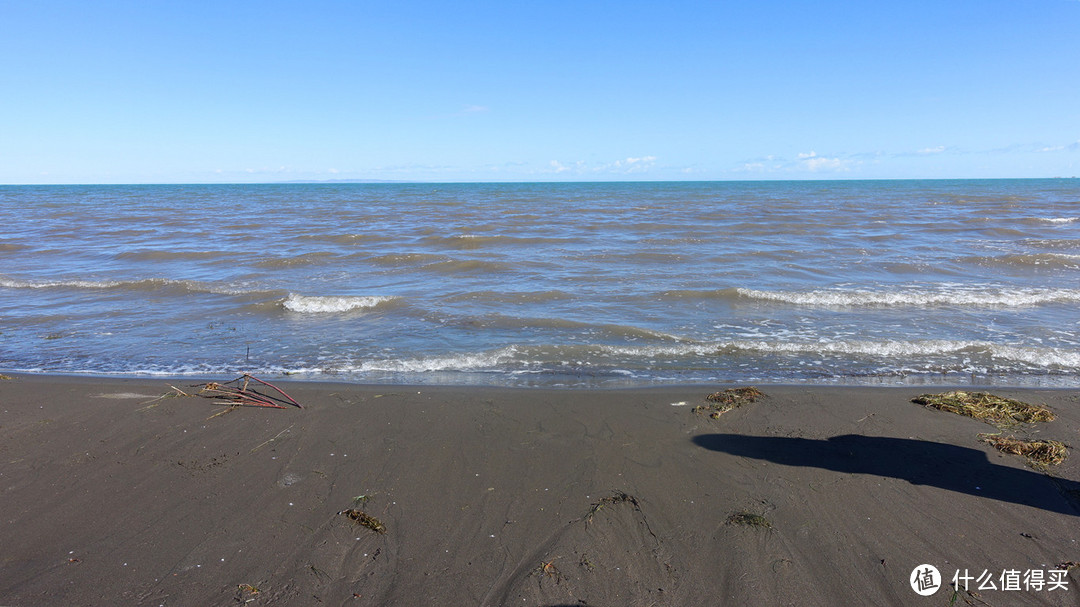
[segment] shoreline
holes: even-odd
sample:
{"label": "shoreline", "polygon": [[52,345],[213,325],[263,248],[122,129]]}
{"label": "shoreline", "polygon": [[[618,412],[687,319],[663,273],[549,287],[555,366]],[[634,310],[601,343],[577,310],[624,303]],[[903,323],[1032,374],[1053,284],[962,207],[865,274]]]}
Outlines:
{"label": "shoreline", "polygon": [[[571,391],[599,391],[707,389],[752,385],[785,388],[829,389],[885,389],[938,391],[957,390],[980,391],[1079,391],[1080,386],[1069,384],[1074,378],[1070,376],[1020,376],[1033,382],[994,383],[997,378],[978,378],[964,382],[938,380],[919,375],[903,376],[893,383],[864,381],[860,382],[827,381],[810,379],[786,381],[780,380],[744,381],[733,379],[710,381],[695,380],[602,385],[590,384],[513,384],[470,382],[387,382],[343,379],[332,375],[305,378],[302,374],[267,374],[255,372],[250,374],[277,383],[304,385],[334,385],[358,387],[410,388],[487,389],[517,391],[547,390],[560,392]],[[244,371],[228,374],[166,374],[83,372],[0,370],[0,377],[33,379],[38,378],[47,381],[63,379],[92,382],[101,381],[191,382],[196,384],[208,381],[227,381],[243,375]],[[1052,385],[1036,383],[1039,379],[1049,377],[1060,379]]]}
{"label": "shoreline", "polygon": [[[1046,475],[978,440],[978,434],[998,432],[988,424],[910,403],[914,395],[949,390],[948,386],[757,385],[767,396],[713,418],[691,411],[707,394],[731,384],[588,389],[364,384],[275,378],[305,409],[228,408],[198,397],[161,398],[173,383],[198,383],[199,378],[128,378],[13,374],[0,382],[0,502],[4,542],[0,563],[0,605],[177,605],[233,603],[253,605],[540,605],[857,604],[948,604],[951,588],[920,598],[908,584],[913,569],[925,562],[939,567],[947,587],[955,571],[1049,571],[1080,558],[1080,458],[1075,454]],[[1080,397],[1074,389],[958,386],[1050,406],[1058,419],[1023,429],[1025,435],[1080,445]],[[1080,594],[1080,568],[1066,572],[1067,590],[975,591],[990,604],[1072,605]],[[340,513],[359,509],[382,525],[383,534]],[[768,527],[728,522],[739,512],[763,518]]]}

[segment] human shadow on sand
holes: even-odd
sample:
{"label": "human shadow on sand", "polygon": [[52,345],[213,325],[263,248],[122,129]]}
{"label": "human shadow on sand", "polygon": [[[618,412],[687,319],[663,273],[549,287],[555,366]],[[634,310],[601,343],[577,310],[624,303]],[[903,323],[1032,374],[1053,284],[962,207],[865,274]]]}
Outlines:
{"label": "human shadow on sand", "polygon": [[864,474],[901,479],[917,485],[925,485],[984,498],[1019,504],[1057,513],[1080,516],[1080,483],[1024,469],[991,463],[983,451],[954,445],[921,440],[857,435],[842,435],[823,440],[787,437],[753,436],[730,434],[705,434],[692,438],[695,444],[710,450],[792,466],[814,467],[845,473]]}

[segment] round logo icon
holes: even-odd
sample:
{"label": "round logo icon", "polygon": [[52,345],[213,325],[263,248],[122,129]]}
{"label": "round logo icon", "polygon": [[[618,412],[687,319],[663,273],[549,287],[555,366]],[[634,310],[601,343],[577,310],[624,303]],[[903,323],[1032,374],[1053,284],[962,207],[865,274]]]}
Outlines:
{"label": "round logo icon", "polygon": [[941,585],[942,579],[939,571],[935,566],[928,564],[923,564],[916,567],[912,572],[910,578],[910,584],[913,590],[918,594],[922,596],[928,596],[932,595],[938,591]]}

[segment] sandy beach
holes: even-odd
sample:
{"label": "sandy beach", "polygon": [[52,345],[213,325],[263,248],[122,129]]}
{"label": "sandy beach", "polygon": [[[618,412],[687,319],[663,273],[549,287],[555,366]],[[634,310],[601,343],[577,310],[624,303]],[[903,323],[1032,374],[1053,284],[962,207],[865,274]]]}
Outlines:
{"label": "sandy beach", "polygon": [[[159,397],[199,381],[16,375],[0,383],[0,605],[356,605],[607,606],[642,605],[949,605],[955,572],[972,576],[956,605],[1077,605],[1080,597],[1080,508],[1080,456],[1042,471],[979,440],[979,434],[999,432],[990,424],[913,404],[910,399],[932,389],[758,386],[767,396],[713,418],[692,410],[723,385],[600,391],[280,383],[305,409],[231,408],[200,397]],[[1017,429],[1014,434],[1080,444],[1080,398],[1076,391],[996,389],[992,392],[1050,407],[1058,419]],[[923,563],[941,570],[941,588],[930,597],[916,594],[909,577]]]}

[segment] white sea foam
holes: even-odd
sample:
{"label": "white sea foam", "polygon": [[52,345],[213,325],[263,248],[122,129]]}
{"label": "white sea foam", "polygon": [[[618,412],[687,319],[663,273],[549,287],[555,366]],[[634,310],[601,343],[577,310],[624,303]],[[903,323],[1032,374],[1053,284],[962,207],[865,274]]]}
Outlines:
{"label": "white sea foam", "polygon": [[638,346],[605,345],[571,346],[508,346],[488,351],[440,354],[435,356],[401,359],[368,360],[336,369],[345,372],[386,372],[409,373],[440,371],[466,371],[557,364],[589,365],[586,361],[602,364],[609,363],[611,358],[636,359],[644,363],[656,359],[693,357],[767,354],[813,356],[849,356],[900,359],[946,357],[998,359],[1030,364],[1035,366],[1080,369],[1080,351],[1066,351],[1053,348],[1003,345],[985,341],[943,340],[900,341],[896,340],[777,341],[762,339],[744,339],[706,343]]}
{"label": "white sea foam", "polygon": [[740,288],[736,289],[739,295],[746,298],[809,306],[961,306],[988,307],[1019,307],[1053,303],[1080,302],[1080,289],[1024,288],[991,288],[951,286],[944,286],[927,289],[905,288],[894,290],[828,289],[805,291],[769,291]]}
{"label": "white sea foam", "polygon": [[372,359],[342,364],[332,364],[322,372],[351,374],[356,373],[397,373],[402,374],[444,372],[460,372],[493,370],[501,365],[512,363],[516,360],[520,363],[518,355],[519,350],[515,345],[484,352],[472,352],[450,353],[427,357],[380,359]]}
{"label": "white sea foam", "polygon": [[1059,224],[1071,223],[1075,222],[1080,221],[1080,217],[1059,217],[1057,218],[1037,218],[1041,220],[1048,223]]}
{"label": "white sea foam", "polygon": [[712,356],[730,354],[782,354],[809,356],[850,356],[895,359],[927,358],[951,356],[994,359],[1022,363],[1041,368],[1053,367],[1080,371],[1080,351],[1070,351],[1053,348],[1004,345],[985,341],[945,340],[925,340],[911,341],[889,340],[777,341],[764,339],[750,340],[743,339],[710,343],[640,346],[601,346],[603,351],[612,356],[648,359],[657,358],[679,358],[689,356]]}
{"label": "white sea foam", "polygon": [[208,293],[224,295],[255,295],[272,293],[268,291],[261,291],[193,280],[180,280],[164,278],[150,278],[134,280],[23,280],[0,277],[0,287],[19,289],[71,289],[104,290],[159,291],[165,289],[171,289],[181,293]]}
{"label": "white sea foam", "polygon": [[1025,363],[1038,368],[1045,368],[1054,367],[1072,370],[1080,370],[1080,352],[1069,352],[1046,348],[1036,348],[1001,345],[993,345],[988,348],[992,356]]}
{"label": "white sea foam", "polygon": [[1038,348],[1002,345],[984,341],[940,340],[901,341],[847,340],[802,343],[798,342],[774,342],[747,340],[731,342],[729,346],[734,349],[787,354],[822,355],[850,355],[889,358],[916,358],[950,356],[961,356],[974,357],[979,355],[1040,365],[1056,365],[1070,367],[1080,367],[1080,352],[1062,352],[1047,348]]}
{"label": "white sea foam", "polygon": [[852,340],[845,341],[803,342],[757,340],[735,340],[712,343],[640,346],[593,345],[587,346],[530,346],[512,345],[481,352],[444,353],[425,357],[374,359],[331,365],[321,370],[306,368],[303,372],[343,374],[403,374],[508,372],[518,374],[566,371],[572,374],[583,369],[607,369],[614,374],[633,374],[629,369],[655,369],[669,360],[679,366],[678,360],[689,358],[781,356],[810,361],[821,359],[828,360],[861,359],[865,362],[888,360],[887,370],[909,369],[914,371],[947,367],[955,370],[985,373],[991,368],[1011,368],[1015,371],[1061,372],[1074,373],[1080,370],[1080,351],[1065,351],[1057,349],[994,344],[990,342],[949,340],[897,341]]}
{"label": "white sea foam", "polygon": [[59,281],[30,281],[5,278],[0,278],[0,287],[11,288],[19,288],[38,289],[63,287],[93,289],[103,289],[116,287],[124,283],[117,281],[85,281],[81,280]]}
{"label": "white sea foam", "polygon": [[374,308],[397,298],[389,296],[306,296],[290,293],[282,302],[283,307],[290,311],[300,313],[335,313]]}

